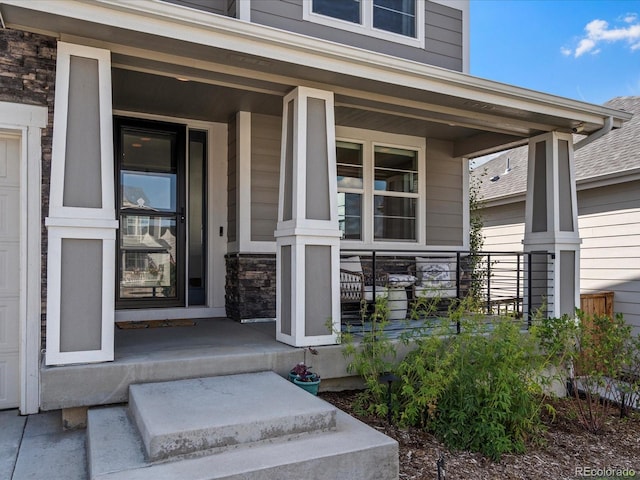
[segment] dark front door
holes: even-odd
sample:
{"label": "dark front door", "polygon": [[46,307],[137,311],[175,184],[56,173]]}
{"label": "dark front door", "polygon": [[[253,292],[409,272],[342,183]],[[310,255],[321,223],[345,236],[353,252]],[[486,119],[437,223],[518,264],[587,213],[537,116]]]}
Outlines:
{"label": "dark front door", "polygon": [[119,308],[160,307],[185,306],[185,175],[186,127],[182,125],[125,118],[115,118],[117,180],[117,207],[120,224],[118,232],[116,303]]}

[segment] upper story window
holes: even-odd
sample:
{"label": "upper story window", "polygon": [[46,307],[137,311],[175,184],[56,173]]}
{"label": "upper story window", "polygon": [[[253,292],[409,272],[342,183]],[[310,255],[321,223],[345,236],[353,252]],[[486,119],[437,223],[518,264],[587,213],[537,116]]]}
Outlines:
{"label": "upper story window", "polygon": [[309,0],[303,2],[304,11],[303,16],[304,20],[379,38],[422,48],[424,47],[424,22],[425,0]]}

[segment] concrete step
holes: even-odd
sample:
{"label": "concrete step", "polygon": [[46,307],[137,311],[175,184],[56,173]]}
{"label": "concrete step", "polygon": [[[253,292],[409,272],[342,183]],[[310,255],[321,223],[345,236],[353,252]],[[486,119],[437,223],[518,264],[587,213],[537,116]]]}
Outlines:
{"label": "concrete step", "polygon": [[[215,378],[223,380],[203,379],[173,382],[169,385],[154,384],[131,395],[136,401],[136,408],[117,407],[90,409],[88,415],[87,450],[90,479],[105,480],[182,479],[186,480],[231,479],[256,480],[276,479],[289,480],[310,479],[363,480],[367,479],[394,480],[398,478],[398,447],[395,441],[362,423],[273,373],[256,374],[262,390],[247,394],[247,374]],[[150,433],[147,442],[137,428],[140,424]],[[183,403],[177,415],[175,409],[177,399],[182,399]],[[167,405],[166,417],[161,417],[163,403]],[[203,402],[210,404],[211,408],[198,408]],[[210,393],[212,399],[202,395],[203,390]],[[149,447],[155,458],[146,453]]]}
{"label": "concrete step", "polygon": [[129,409],[142,437],[148,459],[152,461],[162,460],[172,456],[188,454],[199,451],[267,440],[275,437],[335,429],[335,408],[299,388],[290,388],[289,382],[271,371],[256,373],[193,379],[169,382],[134,385],[130,386]]}

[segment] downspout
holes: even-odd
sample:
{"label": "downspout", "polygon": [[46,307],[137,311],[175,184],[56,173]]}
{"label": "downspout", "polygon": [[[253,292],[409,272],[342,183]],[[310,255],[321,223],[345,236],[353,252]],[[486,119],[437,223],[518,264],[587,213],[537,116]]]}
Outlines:
{"label": "downspout", "polygon": [[0,10],[0,23],[1,27],[3,30],[6,29],[6,25],[3,18],[1,8]]}
{"label": "downspout", "polygon": [[605,119],[604,126],[600,129],[596,131],[574,144],[574,151],[576,151],[583,147],[600,138],[611,131],[613,126],[613,118],[614,117],[610,116]]}

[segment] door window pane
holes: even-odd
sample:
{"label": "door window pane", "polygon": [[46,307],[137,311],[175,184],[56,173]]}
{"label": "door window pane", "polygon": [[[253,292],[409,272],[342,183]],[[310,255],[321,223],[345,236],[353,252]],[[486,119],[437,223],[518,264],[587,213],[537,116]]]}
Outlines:
{"label": "door window pane", "polygon": [[361,15],[360,0],[313,0],[312,12],[319,14],[324,15],[342,20],[359,24],[361,23]]}
{"label": "door window pane", "polygon": [[188,222],[189,234],[188,295],[189,305],[206,305],[206,299],[206,203],[206,132],[193,131],[189,133],[189,187]]}
{"label": "door window pane", "polygon": [[415,0],[374,0],[373,9],[373,26],[375,28],[402,35],[415,38],[416,36],[416,4]]}
{"label": "door window pane", "polygon": [[121,215],[121,229],[119,250],[121,257],[120,288],[120,298],[177,298],[176,253],[176,218],[135,215]]}
{"label": "door window pane", "polygon": [[176,212],[176,174],[169,174],[145,172],[134,172],[122,170],[121,175],[122,208],[125,209],[131,208],[144,209],[155,211],[172,212]]}
{"label": "door window pane", "polygon": [[175,161],[174,157],[175,143],[175,135],[168,133],[159,133],[130,128],[131,129],[123,128],[121,165],[123,169],[139,170],[143,170],[151,169],[157,172],[175,172]]}
{"label": "door window pane", "polygon": [[379,240],[416,240],[416,198],[395,197],[380,195],[374,195],[374,239]]}

